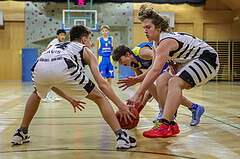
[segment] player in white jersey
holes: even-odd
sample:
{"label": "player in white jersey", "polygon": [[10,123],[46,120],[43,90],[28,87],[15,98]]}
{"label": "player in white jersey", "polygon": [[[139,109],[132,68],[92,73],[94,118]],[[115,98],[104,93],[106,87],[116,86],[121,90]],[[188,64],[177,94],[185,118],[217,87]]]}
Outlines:
{"label": "player in white jersey", "polygon": [[[144,74],[137,76],[138,80],[142,82],[135,94],[128,100],[128,104],[135,105],[140,102],[141,97],[150,85],[157,79],[157,89],[158,97],[160,100],[160,104],[164,106],[163,117],[159,120],[159,124],[154,126],[152,129],[143,133],[144,137],[168,137],[179,132],[177,123],[173,121],[173,117],[182,100],[182,90],[191,88],[202,85],[214,77],[215,77],[219,69],[219,62],[218,55],[214,49],[204,42],[194,36],[184,33],[169,33],[169,27],[168,20],[157,12],[147,5],[142,5],[138,13],[138,18],[141,22],[144,29],[144,32],[147,38],[150,42],[154,41],[154,49],[155,51],[152,66]],[[176,71],[171,73],[176,75],[172,76],[171,77],[170,72],[165,72],[160,75],[162,69],[166,62],[167,61],[176,63],[175,67]],[[194,107],[192,111],[198,115],[196,116],[201,116],[204,110],[198,107]],[[129,81],[125,80],[127,84]]]}
{"label": "player in white jersey", "polygon": [[[63,29],[58,29],[57,32],[57,38],[53,39],[48,45],[46,50],[50,48],[50,47],[60,43],[63,42],[64,42],[66,35],[66,31]],[[60,98],[51,90],[50,90],[47,95],[46,98],[42,98],[43,101],[50,102],[54,102],[56,100],[61,100],[61,98]]]}
{"label": "player in white jersey", "polygon": [[[131,147],[136,147],[136,140],[123,131],[122,130],[117,119],[114,111],[109,101],[104,96],[102,92],[106,94],[119,109],[125,121],[127,122],[127,118],[132,121],[130,116],[134,117],[134,115],[130,112],[128,108],[117,96],[114,92],[109,83],[105,81],[98,69],[98,66],[96,58],[94,54],[90,49],[91,41],[90,42],[91,31],[82,25],[76,25],[70,29],[70,42],[61,43],[53,46],[44,52],[42,54],[32,68],[32,78],[34,83],[35,89],[27,102],[24,115],[21,126],[15,133],[11,143],[18,144],[22,144],[30,141],[28,133],[28,127],[38,108],[41,98],[45,98],[49,90],[51,89],[63,98],[69,101],[72,105],[76,113],[76,108],[82,111],[84,102],[79,101],[86,97],[95,102],[98,106],[103,117],[115,133],[117,138],[117,144],[116,148],[119,149],[123,148],[127,149]],[[101,91],[97,88],[93,82],[84,75],[83,71],[84,65],[89,65],[91,72]]]}
{"label": "player in white jersey", "polygon": [[46,50],[50,48],[50,47],[60,43],[63,42],[64,42],[66,35],[66,31],[63,29],[58,29],[57,32],[57,38],[53,39],[48,45]]}

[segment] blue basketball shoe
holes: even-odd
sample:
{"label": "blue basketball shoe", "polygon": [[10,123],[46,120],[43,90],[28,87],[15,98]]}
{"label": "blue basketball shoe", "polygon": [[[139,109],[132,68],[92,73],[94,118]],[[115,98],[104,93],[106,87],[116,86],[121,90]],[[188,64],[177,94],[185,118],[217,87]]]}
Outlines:
{"label": "blue basketball shoe", "polygon": [[[153,120],[153,123],[156,123],[157,121],[157,120],[161,119],[163,114],[160,104],[158,104],[159,108],[159,113],[157,117]],[[174,115],[174,119],[175,119],[177,115],[177,111]]]}
{"label": "blue basketball shoe", "polygon": [[199,124],[200,120],[201,117],[205,110],[204,107],[197,104],[196,103],[197,108],[195,110],[191,110],[192,112],[192,120],[190,124],[191,126],[195,126]]}
{"label": "blue basketball shoe", "polygon": [[159,113],[157,117],[153,120],[153,123],[157,122],[158,119],[161,119],[163,114],[160,104],[158,104],[159,109]]}

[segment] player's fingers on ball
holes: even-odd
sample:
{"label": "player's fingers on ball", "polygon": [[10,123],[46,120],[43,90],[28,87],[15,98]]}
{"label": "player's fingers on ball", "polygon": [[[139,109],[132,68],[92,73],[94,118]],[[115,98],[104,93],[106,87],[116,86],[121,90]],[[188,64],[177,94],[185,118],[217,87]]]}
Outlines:
{"label": "player's fingers on ball", "polygon": [[120,122],[121,122],[123,117],[121,113],[120,116]]}
{"label": "player's fingers on ball", "polygon": [[127,118],[128,117],[124,116],[124,120],[127,125],[128,123]]}
{"label": "player's fingers on ball", "polygon": [[131,124],[132,122],[132,118],[128,115],[127,117],[130,122]]}
{"label": "player's fingers on ball", "polygon": [[136,118],[135,115],[130,112],[130,116],[133,116],[131,117]]}

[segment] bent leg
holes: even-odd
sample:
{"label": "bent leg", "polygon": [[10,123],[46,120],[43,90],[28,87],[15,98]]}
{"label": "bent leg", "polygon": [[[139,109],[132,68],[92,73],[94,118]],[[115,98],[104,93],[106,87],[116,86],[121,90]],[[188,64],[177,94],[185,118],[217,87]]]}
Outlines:
{"label": "bent leg", "polygon": [[182,90],[190,87],[190,85],[181,78],[179,77],[174,77],[170,79],[168,83],[168,91],[166,100],[163,113],[163,118],[169,121],[172,121],[175,113],[180,105],[182,98]]}
{"label": "bent leg", "polygon": [[181,106],[182,105],[188,108],[191,108],[193,104],[193,102],[188,99],[184,96],[182,96],[181,102]]}
{"label": "bent leg", "polygon": [[156,81],[157,85],[157,89],[158,101],[160,104],[163,111],[164,111],[164,107],[168,91],[168,81],[173,77],[167,72],[163,72],[157,79]]}
{"label": "bent leg", "polygon": [[[157,88],[160,100],[158,101],[161,105],[163,107],[165,103],[168,87],[168,83],[169,79],[170,79],[174,76],[171,76],[169,73],[165,72],[167,73],[161,77],[158,78],[158,84]],[[181,105],[188,107],[186,108],[191,108],[191,107],[193,103],[193,102],[186,98],[187,97],[182,96],[181,103]],[[160,103],[160,101],[161,99],[162,101],[162,103]],[[151,93],[152,95],[152,92]]]}
{"label": "bent leg", "polygon": [[94,88],[88,96],[85,97],[91,100],[97,104],[99,108],[104,119],[108,124],[114,132],[120,129],[122,129],[121,128],[117,119],[114,111],[110,103],[109,102],[100,91],[97,87],[94,87]]}
{"label": "bent leg", "polygon": [[40,102],[41,98],[38,96],[36,91],[34,91],[28,99],[27,103],[26,104],[24,115],[21,126],[24,127],[29,127],[29,125],[34,116],[38,109]]}

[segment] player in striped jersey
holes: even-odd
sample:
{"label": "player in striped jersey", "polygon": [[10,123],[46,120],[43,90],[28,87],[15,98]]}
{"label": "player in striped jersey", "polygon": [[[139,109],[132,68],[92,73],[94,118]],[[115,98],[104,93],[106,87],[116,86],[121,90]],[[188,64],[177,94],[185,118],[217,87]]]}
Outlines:
{"label": "player in striped jersey", "polygon": [[[102,115],[105,120],[116,134],[117,142],[116,149],[127,149],[131,147],[136,147],[136,140],[123,131],[122,130],[117,119],[114,111],[110,103],[104,96],[102,93],[103,91],[119,109],[126,122],[127,118],[132,121],[130,116],[134,117],[134,115],[130,112],[128,107],[120,100],[114,92],[109,83],[103,78],[98,70],[98,66],[96,58],[94,54],[90,49],[91,42],[90,40],[92,32],[82,25],[76,25],[70,29],[70,42],[61,43],[53,46],[44,52],[42,54],[38,59],[32,69],[32,78],[34,83],[35,89],[27,102],[24,115],[21,126],[15,133],[11,143],[16,144],[22,144],[31,140],[28,134],[28,127],[36,112],[39,106],[40,100],[45,97],[50,89],[51,89],[63,98],[70,102],[74,109],[75,113],[77,108],[82,112],[84,102],[79,101],[86,97],[86,98],[95,102],[98,106]],[[84,74],[83,70],[85,65],[89,65],[91,72],[101,91],[97,88],[93,82]]]}
{"label": "player in striped jersey", "polygon": [[[158,97],[164,106],[164,110],[162,118],[159,121],[160,125],[155,125],[152,129],[143,133],[144,137],[168,137],[173,135],[178,129],[177,123],[173,122],[173,116],[181,103],[182,93],[182,89],[190,89],[204,84],[216,76],[219,69],[219,62],[218,55],[213,48],[203,41],[191,35],[184,33],[169,33],[169,27],[168,20],[157,12],[147,5],[142,5],[138,13],[138,18],[141,22],[146,36],[150,42],[154,42],[153,46],[155,52],[152,67],[141,76],[138,76],[138,80],[143,82],[142,83],[134,95],[128,100],[128,104],[136,105],[140,100],[141,97],[147,89],[156,79],[157,81]],[[160,75],[162,69],[166,61],[172,61],[176,63],[176,74],[172,77],[167,71]],[[202,114],[203,110],[197,108],[193,108],[197,115]]]}
{"label": "player in striped jersey", "polygon": [[[118,61],[121,65],[127,66],[134,70],[137,75],[137,76],[143,74],[142,69],[147,69],[152,65],[153,51],[153,43],[151,42],[152,43],[146,42],[148,43],[142,43],[131,49],[127,46],[123,44],[116,47],[113,52],[112,54],[113,58],[114,61]],[[157,96],[156,83],[156,82],[153,83],[155,84],[148,88],[144,95],[141,104],[143,105],[136,106],[139,112],[141,111],[146,104],[148,100],[151,96],[152,93],[153,94],[156,100],[160,103],[160,102]],[[199,107],[203,109],[203,110],[205,109],[201,106],[190,101],[186,98],[183,95],[181,104],[185,106],[191,110],[191,107]],[[191,126],[195,126],[199,124],[201,115],[200,116],[199,118],[196,118],[196,116],[193,112],[192,116],[192,120],[190,124]],[[159,105],[158,103],[160,111],[157,117],[153,121],[154,123],[158,123],[158,119],[161,119],[162,115],[162,110],[160,104]],[[168,66],[167,63],[166,63],[163,68],[161,72],[161,75]],[[129,86],[125,86],[124,90]],[[120,88],[124,87],[124,85],[123,84]],[[130,78],[135,78],[133,77],[127,77]],[[149,93],[147,92],[151,92],[151,94]]]}
{"label": "player in striped jersey", "polygon": [[[57,38],[53,39],[48,45],[46,50],[47,50],[52,46],[53,46],[62,42],[64,42],[66,35],[66,31],[63,29],[58,29],[57,32]],[[42,98],[43,101],[50,102],[55,102],[55,100],[61,100],[61,98],[60,98],[51,90],[50,90],[47,95],[46,98]]]}

